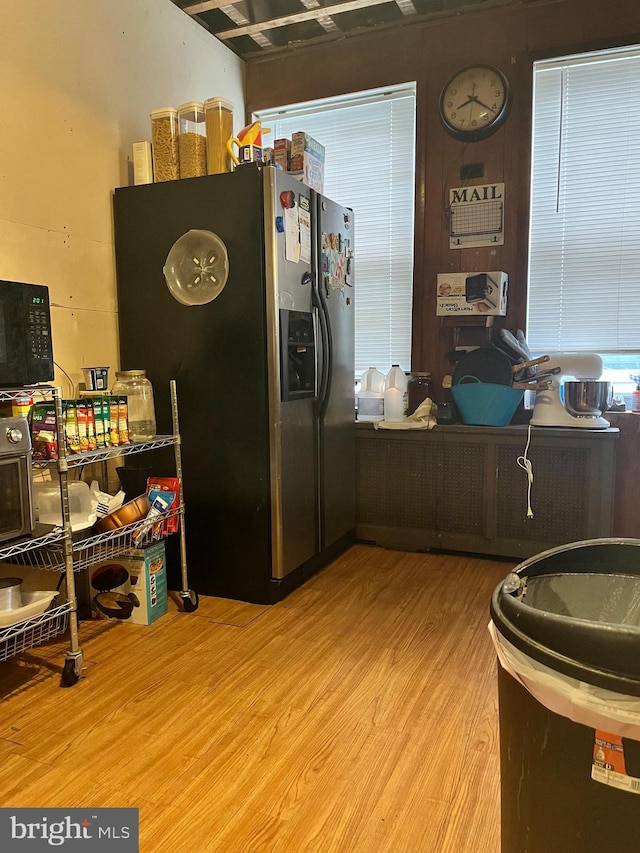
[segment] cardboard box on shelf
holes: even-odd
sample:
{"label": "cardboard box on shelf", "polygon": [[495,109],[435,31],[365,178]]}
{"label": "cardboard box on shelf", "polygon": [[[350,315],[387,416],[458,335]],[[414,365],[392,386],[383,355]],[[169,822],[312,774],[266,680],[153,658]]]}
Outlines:
{"label": "cardboard box on shelf", "polygon": [[288,171],[290,167],[291,141],[287,138],[282,138],[280,139],[275,139],[273,148],[274,150],[274,164],[279,167],[284,171]]}
{"label": "cardboard box on shelf", "polygon": [[133,142],[133,167],[134,185],[148,184],[153,183],[152,150],[150,141]]}
{"label": "cardboard box on shelf", "polygon": [[90,574],[91,600],[91,611],[94,618],[109,619],[145,625],[151,624],[167,612],[168,606],[164,540],[146,547],[132,550],[91,567]]}
{"label": "cardboard box on shelf", "polygon": [[292,134],[290,163],[289,170],[311,188],[319,192],[323,192],[324,186],[324,173],[325,149],[323,145],[304,132],[296,132]]}
{"label": "cardboard box on shelf", "polygon": [[505,316],[507,309],[507,299],[508,277],[505,272],[497,271],[476,273],[441,273],[437,275],[437,316]]}

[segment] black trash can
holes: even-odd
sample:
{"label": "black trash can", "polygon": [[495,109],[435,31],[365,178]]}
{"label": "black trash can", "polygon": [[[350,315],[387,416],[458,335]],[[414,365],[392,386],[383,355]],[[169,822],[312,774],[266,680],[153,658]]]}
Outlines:
{"label": "black trash can", "polygon": [[500,740],[502,853],[637,853],[640,849],[640,540],[600,539],[574,543],[544,552],[520,564],[494,591],[491,604],[491,630],[499,660],[498,675]]}

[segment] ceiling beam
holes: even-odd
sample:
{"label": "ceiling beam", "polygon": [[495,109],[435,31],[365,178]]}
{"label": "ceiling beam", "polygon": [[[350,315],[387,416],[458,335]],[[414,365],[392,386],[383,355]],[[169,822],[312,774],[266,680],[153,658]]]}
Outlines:
{"label": "ceiling beam", "polygon": [[395,0],[396,4],[404,16],[417,14],[417,10],[413,4],[412,0]]}
{"label": "ceiling beam", "polygon": [[233,5],[233,0],[205,0],[202,2],[193,3],[182,8],[184,12],[192,16],[205,12],[220,8],[224,6]]}
{"label": "ceiling beam", "polygon": [[[258,23],[248,25],[230,30],[215,33],[216,37],[222,39],[228,39],[244,35],[248,35],[297,23],[310,20],[315,20],[319,17],[329,17],[341,13],[392,2],[394,0],[347,0],[347,2],[341,2],[331,5],[321,7],[323,8],[289,15]],[[186,7],[184,11],[190,12],[190,7]]]}

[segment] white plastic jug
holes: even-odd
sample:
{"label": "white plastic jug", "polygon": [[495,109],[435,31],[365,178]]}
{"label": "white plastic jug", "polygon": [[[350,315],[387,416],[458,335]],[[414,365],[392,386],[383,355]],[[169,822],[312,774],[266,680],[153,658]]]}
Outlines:
{"label": "white plastic jug", "polygon": [[360,388],[358,392],[357,402],[358,414],[357,419],[360,421],[379,421],[384,419],[384,395],[385,379],[382,373],[374,367],[370,367],[362,375],[360,379]]}
{"label": "white plastic jug", "polygon": [[408,402],[408,380],[406,375],[399,365],[393,364],[390,370],[386,377],[384,395],[384,416],[386,421],[402,421],[406,418]]}

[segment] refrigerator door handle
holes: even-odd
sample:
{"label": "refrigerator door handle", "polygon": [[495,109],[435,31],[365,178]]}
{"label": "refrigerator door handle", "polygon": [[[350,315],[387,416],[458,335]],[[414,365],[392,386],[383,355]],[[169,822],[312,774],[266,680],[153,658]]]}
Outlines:
{"label": "refrigerator door handle", "polygon": [[322,358],[320,365],[320,378],[318,394],[319,406],[319,418],[323,419],[327,408],[331,386],[333,347],[331,328],[326,298],[317,283],[313,290],[313,301],[318,310],[319,326],[320,330]]}

